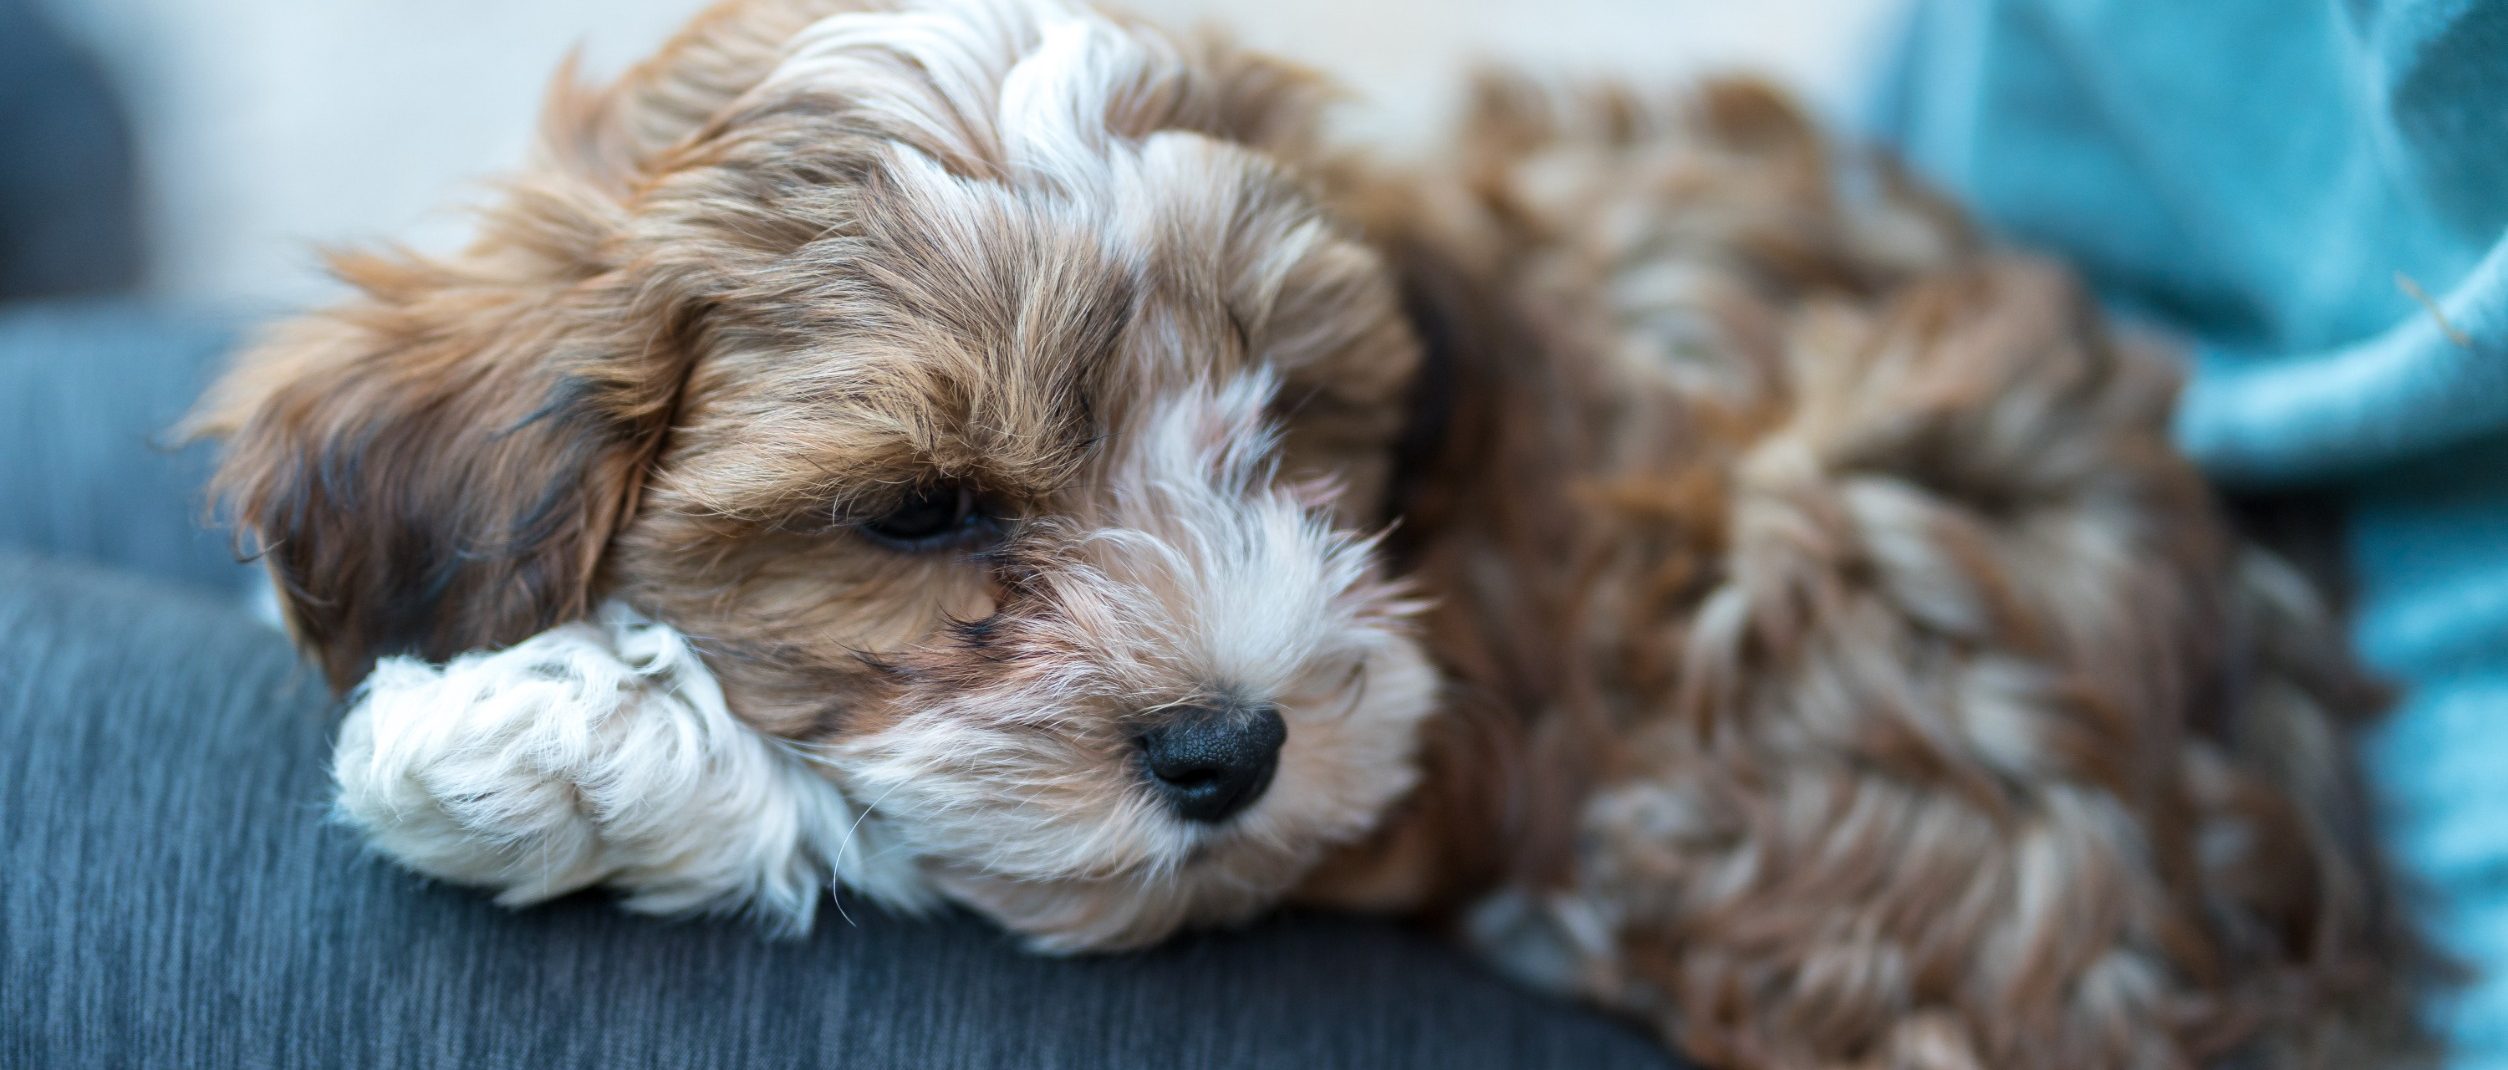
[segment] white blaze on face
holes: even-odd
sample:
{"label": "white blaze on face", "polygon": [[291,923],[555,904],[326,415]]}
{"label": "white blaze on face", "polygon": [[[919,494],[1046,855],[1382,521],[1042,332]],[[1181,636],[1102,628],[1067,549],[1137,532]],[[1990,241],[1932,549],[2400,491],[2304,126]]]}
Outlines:
{"label": "white blaze on face", "polygon": [[1366,600],[1378,591],[1369,576],[1371,541],[1333,530],[1328,517],[1276,480],[1277,437],[1264,423],[1264,409],[1276,389],[1272,376],[1258,372],[1216,389],[1192,389],[1147,407],[1133,432],[1113,445],[1120,452],[1107,471],[1106,513],[1083,541],[1082,555],[1111,581],[1136,589],[1158,617],[1162,658],[1179,660],[1211,687],[1236,689],[1248,701],[1273,702],[1295,688],[1321,658],[1361,653],[1335,649],[1367,615],[1383,611]]}

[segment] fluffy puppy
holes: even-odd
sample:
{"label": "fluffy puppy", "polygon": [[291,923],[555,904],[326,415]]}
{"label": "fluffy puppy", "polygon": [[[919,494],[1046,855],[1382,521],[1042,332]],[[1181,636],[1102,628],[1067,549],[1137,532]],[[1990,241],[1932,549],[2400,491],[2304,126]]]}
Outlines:
{"label": "fluffy puppy", "polygon": [[399,861],[522,903],[598,884],[646,910],[740,909],[801,927],[832,880],[900,907],[952,898],[1053,949],[1125,948],[1294,897],[1352,908],[1451,913],[1505,967],[1646,1018],[1714,1066],[2132,1067],[2350,1056],[2389,1037],[2399,942],[2357,827],[2343,731],[2368,701],[2305,584],[2227,531],[2195,475],[2165,447],[2166,373],[2112,342],[2058,270],[1979,249],[1945,209],[1830,157],[1801,118],[1764,91],[1725,86],[1682,105],[1494,88],[1440,167],[1400,174],[1318,148],[1313,80],[1281,63],[1049,0],[733,0],[603,92],[560,81],[540,153],[456,256],[342,256],[354,299],[280,331],[212,392],[198,425],[229,440],[218,489],[267,558],[299,636],[354,701],[337,752],[341,812]]}
{"label": "fluffy puppy", "polygon": [[707,13],[652,60],[597,94],[559,85],[536,165],[515,179],[462,253],[340,256],[355,299],[278,331],[213,391],[200,424],[228,440],[217,487],[263,551],[297,633],[341,688],[367,681],[340,740],[341,810],[389,853],[426,873],[493,887],[514,903],[607,883],[643,909],[751,909],[786,927],[806,925],[830,875],[900,906],[949,895],[1052,948],[1119,948],[1263,908],[1413,784],[1415,726],[1431,708],[1432,673],[1370,548],[1417,349],[1383,264],[1298,178],[1318,94],[1305,74],[1273,62],[1051,2],[857,3],[739,0]]}

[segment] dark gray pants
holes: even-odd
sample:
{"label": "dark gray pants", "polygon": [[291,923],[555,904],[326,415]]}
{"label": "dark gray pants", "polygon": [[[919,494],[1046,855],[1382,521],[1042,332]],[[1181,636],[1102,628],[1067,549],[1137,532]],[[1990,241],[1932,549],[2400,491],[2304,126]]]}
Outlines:
{"label": "dark gray pants", "polygon": [[852,905],[853,925],[827,910],[811,938],[775,944],[734,923],[664,923],[622,914],[592,895],[513,914],[468,891],[430,885],[363,854],[347,832],[326,822],[326,759],[335,706],[280,636],[249,617],[220,541],[189,526],[201,457],[152,450],[147,439],[180,412],[219,336],[107,308],[0,318],[0,548],[0,607],[0,1068],[141,1067],[1073,1067],[1488,1068],[1666,1066],[1649,1040],[1630,1028],[1514,990],[1436,939],[1385,923],[1303,916],[1181,941],[1147,954],[1073,960],[1034,958],[970,919],[908,920]]}

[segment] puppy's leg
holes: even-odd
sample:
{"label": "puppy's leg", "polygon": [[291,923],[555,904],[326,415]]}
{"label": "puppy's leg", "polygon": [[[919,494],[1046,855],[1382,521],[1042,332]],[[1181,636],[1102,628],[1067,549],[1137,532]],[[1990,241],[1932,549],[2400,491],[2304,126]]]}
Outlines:
{"label": "puppy's leg", "polygon": [[383,661],[359,691],[336,745],[337,812],[385,854],[421,874],[496,890],[503,905],[520,906],[600,884],[624,893],[628,908],[654,913],[743,912],[787,933],[806,929],[829,883],[839,881],[891,905],[914,906],[923,900],[909,861],[882,854],[877,828],[791,744],[759,734],[730,714],[714,681],[681,634],[612,604],[594,621],[564,625],[502,650],[464,655],[441,667],[402,657]]}

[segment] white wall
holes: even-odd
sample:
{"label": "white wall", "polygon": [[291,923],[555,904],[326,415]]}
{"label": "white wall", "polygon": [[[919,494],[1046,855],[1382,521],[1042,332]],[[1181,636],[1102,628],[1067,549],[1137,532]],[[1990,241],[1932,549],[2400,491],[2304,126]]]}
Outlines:
{"label": "white wall", "polygon": [[[699,0],[53,0],[61,19],[90,38],[131,88],[150,187],[156,246],[152,288],[174,299],[277,307],[320,296],[311,245],[394,239],[441,248],[462,231],[458,202],[478,197],[477,181],[520,159],[541,89],[558,60],[580,45],[593,72],[612,72],[653,46],[699,5]],[[1326,69],[1358,94],[1341,118],[1352,132],[1392,144],[1418,144],[1436,125],[1470,63],[1488,58],[1580,73],[1628,72],[1666,80],[1706,70],[1749,68],[1774,74],[1827,105],[1848,99],[1885,30],[1896,0],[1131,0],[1131,10],[1176,22],[1217,21],[1256,43]]]}

